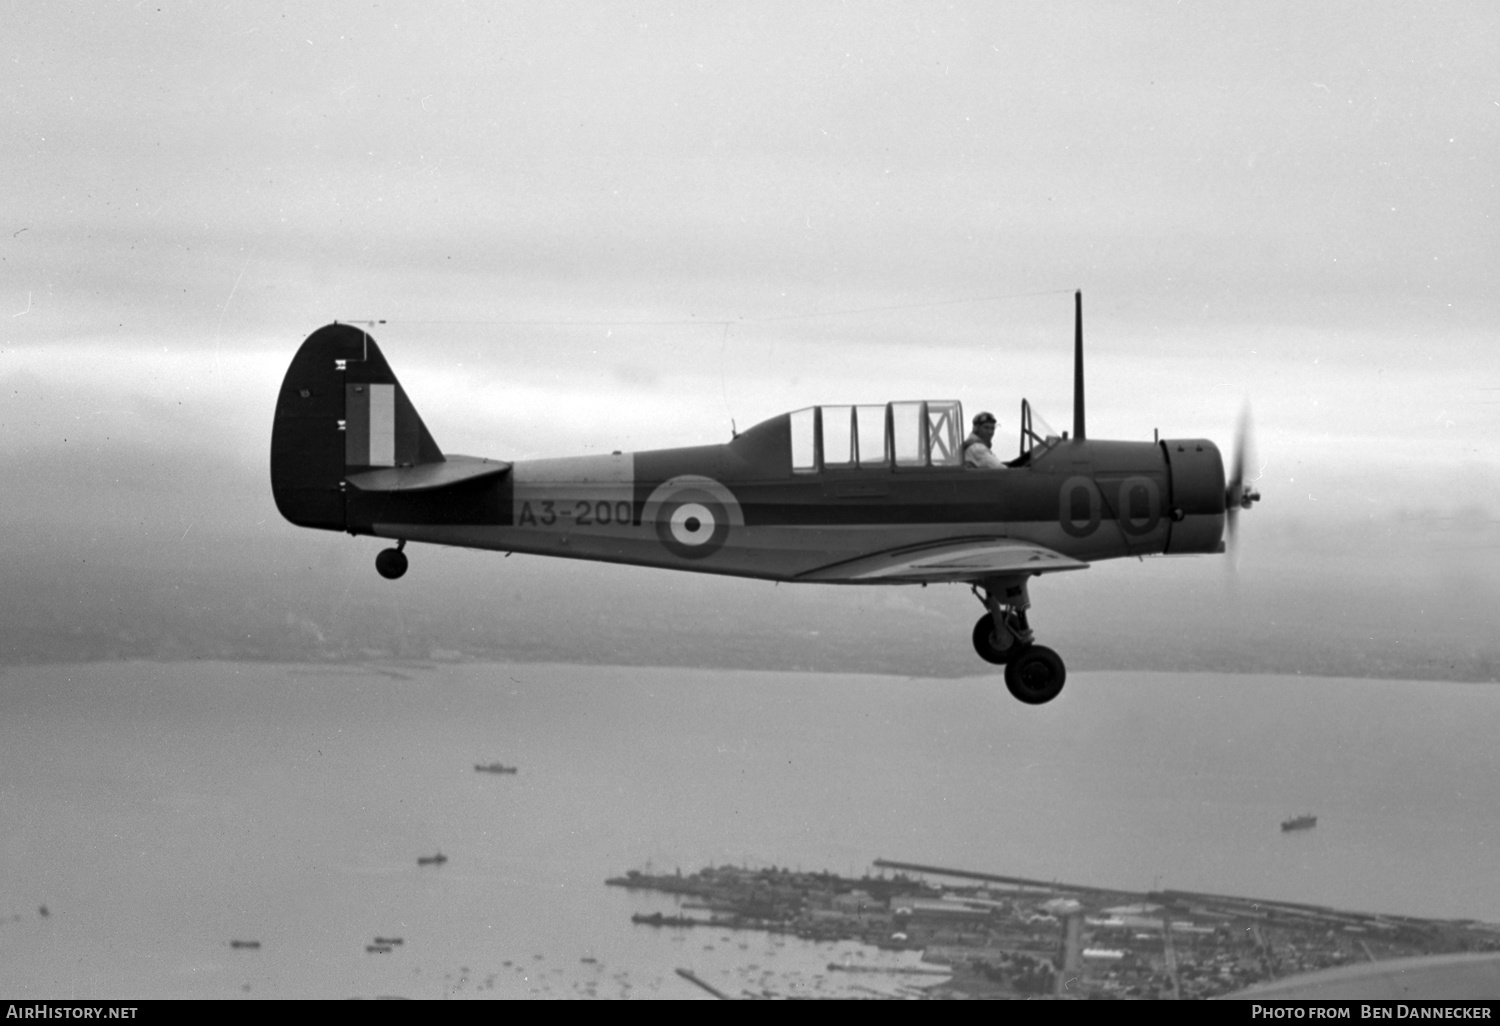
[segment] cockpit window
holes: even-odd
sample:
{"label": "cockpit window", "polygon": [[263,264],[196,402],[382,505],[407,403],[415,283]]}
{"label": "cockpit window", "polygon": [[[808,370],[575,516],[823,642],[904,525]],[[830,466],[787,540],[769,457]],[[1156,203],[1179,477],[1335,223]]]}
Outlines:
{"label": "cockpit window", "polygon": [[1024,460],[1031,456],[1038,455],[1061,440],[1061,436],[1050,426],[1042,416],[1034,411],[1027,400],[1023,399],[1021,414],[1020,459]]}
{"label": "cockpit window", "polygon": [[898,467],[913,467],[926,465],[922,434],[923,402],[895,402],[891,404],[895,462]]}
{"label": "cockpit window", "polygon": [[814,473],[818,468],[815,431],[816,408],[805,408],[789,414],[791,432],[792,458],[792,466],[794,473]]}
{"label": "cockpit window", "polygon": [[957,401],[926,402],[928,453],[931,466],[961,466],[963,461],[961,445],[962,429],[962,407]]}
{"label": "cockpit window", "polygon": [[862,405],[855,408],[857,428],[858,462],[861,467],[885,466],[888,462],[886,439],[886,405]]}
{"label": "cockpit window", "polygon": [[871,469],[890,466],[893,459],[896,468],[962,466],[962,405],[955,401],[913,402],[876,405],[810,407],[789,414],[793,472],[801,474],[853,468]]}
{"label": "cockpit window", "polygon": [[852,467],[854,460],[853,406],[825,406],[821,408],[822,418],[822,464],[827,468]]}

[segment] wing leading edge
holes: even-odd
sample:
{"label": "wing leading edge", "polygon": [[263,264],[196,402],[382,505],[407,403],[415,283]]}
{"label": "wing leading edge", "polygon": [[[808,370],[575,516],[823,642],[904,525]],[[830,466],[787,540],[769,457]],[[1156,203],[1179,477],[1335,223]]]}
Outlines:
{"label": "wing leading edge", "polygon": [[1087,568],[1089,564],[1034,543],[1006,538],[972,538],[896,549],[829,565],[800,575],[800,581],[832,583],[936,583],[973,582],[1008,574],[1034,574]]}

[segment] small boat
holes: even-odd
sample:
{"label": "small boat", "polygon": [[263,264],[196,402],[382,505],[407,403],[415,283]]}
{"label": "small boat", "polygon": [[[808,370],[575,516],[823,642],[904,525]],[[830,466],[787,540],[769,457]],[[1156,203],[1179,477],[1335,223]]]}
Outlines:
{"label": "small boat", "polygon": [[442,865],[448,861],[446,856],[440,852],[430,856],[422,856],[417,859],[418,866],[437,865]]}
{"label": "small boat", "polygon": [[475,772],[498,774],[514,774],[518,773],[518,767],[514,766],[506,766],[498,762],[494,762],[486,765],[475,764]]}
{"label": "small boat", "polygon": [[1316,816],[1309,814],[1304,814],[1285,821],[1281,822],[1281,831],[1286,832],[1301,830],[1310,829],[1316,826],[1317,820]]}
{"label": "small boat", "polygon": [[647,914],[637,913],[631,915],[632,924],[658,927],[687,927],[712,925],[706,920],[696,919],[683,916],[665,915],[660,912]]}

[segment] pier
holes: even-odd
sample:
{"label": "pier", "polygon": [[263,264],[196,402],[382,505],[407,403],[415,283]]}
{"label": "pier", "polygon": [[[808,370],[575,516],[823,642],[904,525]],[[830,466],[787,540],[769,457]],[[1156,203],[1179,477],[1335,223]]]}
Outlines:
{"label": "pier", "polygon": [[686,968],[677,968],[676,973],[680,976],[703,989],[720,1000],[732,1000],[729,995],[717,989]]}

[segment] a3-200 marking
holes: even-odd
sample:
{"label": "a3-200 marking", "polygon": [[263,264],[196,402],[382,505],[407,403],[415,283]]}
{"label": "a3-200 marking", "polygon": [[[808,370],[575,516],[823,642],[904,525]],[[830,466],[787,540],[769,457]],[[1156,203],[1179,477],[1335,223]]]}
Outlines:
{"label": "a3-200 marking", "polygon": [[538,500],[534,511],[532,501],[523,501],[518,521],[518,526],[552,526],[565,519],[577,526],[598,526],[614,524],[630,525],[632,521],[632,503],[626,500],[577,500],[572,502],[553,500]]}

